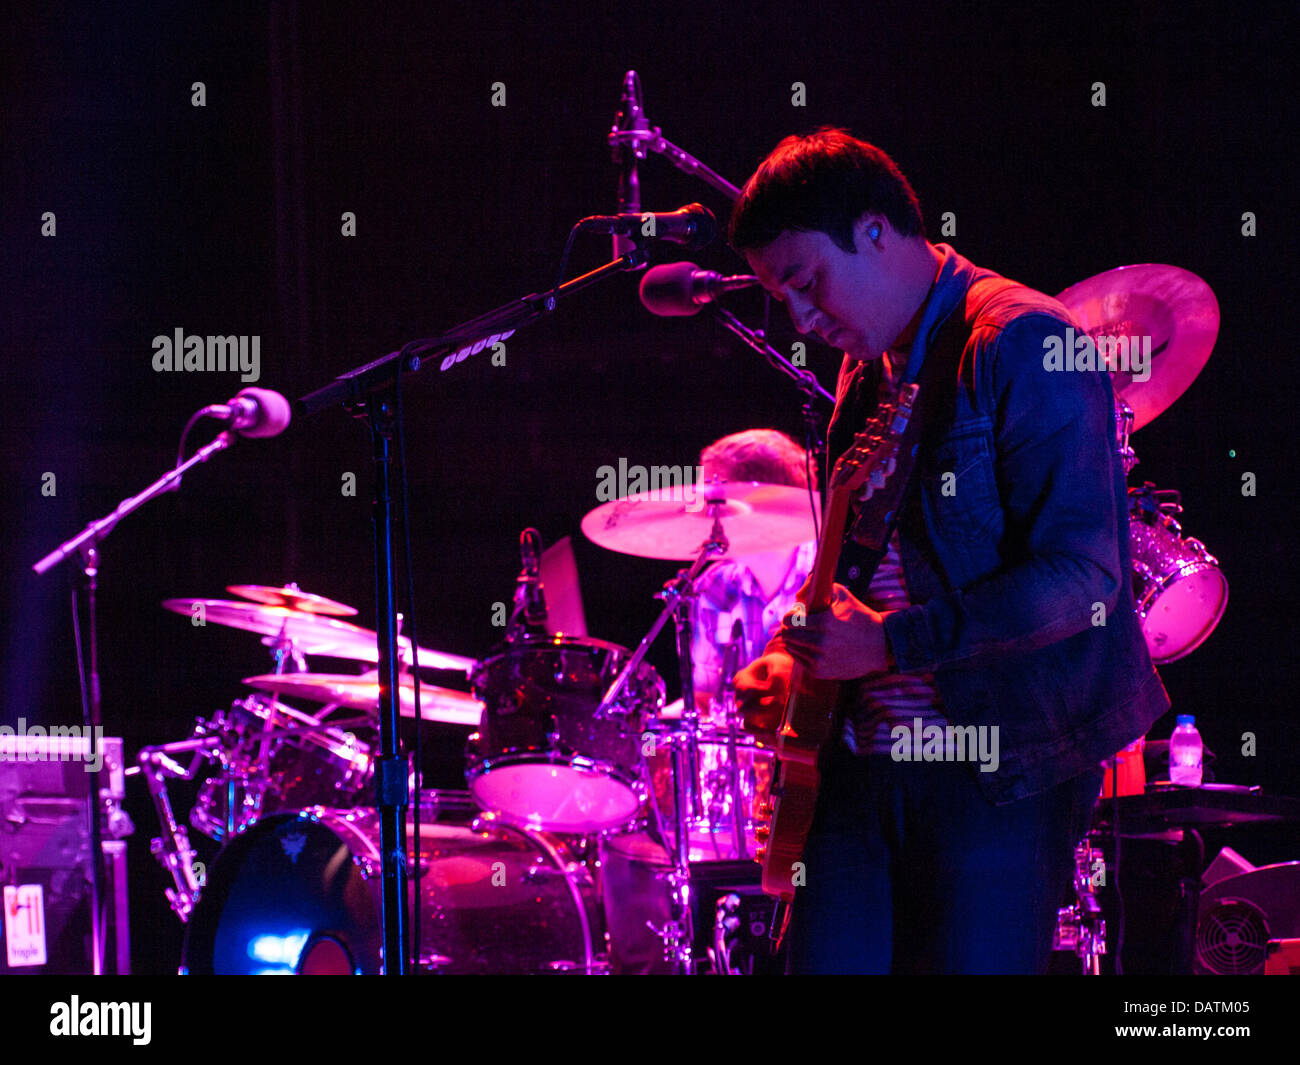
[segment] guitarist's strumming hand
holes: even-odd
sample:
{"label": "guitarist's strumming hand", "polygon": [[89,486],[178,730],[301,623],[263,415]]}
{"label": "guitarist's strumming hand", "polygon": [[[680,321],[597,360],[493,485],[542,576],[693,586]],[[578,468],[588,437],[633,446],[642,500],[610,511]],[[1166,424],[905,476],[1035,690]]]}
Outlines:
{"label": "guitarist's strumming hand", "polygon": [[734,680],[736,699],[747,730],[755,734],[762,740],[772,741],[782,718],[794,661],[790,654],[777,650],[770,650],[736,674]]}
{"label": "guitarist's strumming hand", "polygon": [[824,680],[852,680],[889,669],[890,665],[882,615],[863,603],[841,584],[833,584],[829,609],[805,613],[803,606],[797,606],[787,613],[773,642],[777,642],[815,677]]}

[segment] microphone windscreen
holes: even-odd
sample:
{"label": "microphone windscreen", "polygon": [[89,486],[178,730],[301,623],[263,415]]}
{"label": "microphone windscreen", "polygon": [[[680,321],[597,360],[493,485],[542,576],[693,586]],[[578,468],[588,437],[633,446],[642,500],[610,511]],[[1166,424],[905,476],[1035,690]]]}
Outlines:
{"label": "microphone windscreen", "polygon": [[692,276],[699,268],[689,260],[652,267],[644,276],[640,284],[640,298],[647,310],[656,315],[670,317],[696,315],[703,308],[692,299]]}
{"label": "microphone windscreen", "polygon": [[258,404],[259,415],[253,424],[240,430],[240,435],[250,438],[263,438],[276,436],[283,432],[291,420],[291,409],[289,401],[281,394],[272,390],[257,388],[248,388],[241,391],[238,395],[251,398]]}
{"label": "microphone windscreen", "polygon": [[692,203],[679,210],[692,218],[691,234],[681,242],[690,250],[701,250],[713,243],[717,236],[718,230],[716,218],[712,211],[698,203]]}

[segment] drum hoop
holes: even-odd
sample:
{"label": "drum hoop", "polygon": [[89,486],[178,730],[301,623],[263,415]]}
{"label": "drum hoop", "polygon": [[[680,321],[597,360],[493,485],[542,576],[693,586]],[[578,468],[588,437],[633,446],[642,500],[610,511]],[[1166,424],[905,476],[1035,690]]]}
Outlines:
{"label": "drum hoop", "polygon": [[557,636],[542,638],[527,638],[510,645],[498,645],[489,656],[483,659],[477,664],[479,668],[498,659],[502,659],[521,652],[551,650],[587,649],[619,652],[630,657],[632,652],[624,646],[611,642],[589,637]]}
{"label": "drum hoop", "polygon": [[640,777],[631,777],[614,765],[576,753],[566,755],[559,751],[540,751],[515,748],[503,751],[489,759],[478,761],[468,772],[471,782],[495,770],[522,765],[557,765],[624,784],[634,791]]}

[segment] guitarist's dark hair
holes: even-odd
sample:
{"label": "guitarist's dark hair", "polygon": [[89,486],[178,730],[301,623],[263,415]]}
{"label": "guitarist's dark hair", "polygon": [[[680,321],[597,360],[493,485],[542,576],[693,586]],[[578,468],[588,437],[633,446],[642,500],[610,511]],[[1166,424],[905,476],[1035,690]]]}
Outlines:
{"label": "guitarist's dark hair", "polygon": [[787,230],[822,231],[845,252],[856,253],[853,230],[856,222],[866,212],[881,214],[901,236],[924,236],[924,222],[914,190],[892,159],[884,152],[838,128],[822,127],[812,134],[785,137],[763,161],[745,185],[732,211],[728,234],[731,245],[740,252],[766,246]]}

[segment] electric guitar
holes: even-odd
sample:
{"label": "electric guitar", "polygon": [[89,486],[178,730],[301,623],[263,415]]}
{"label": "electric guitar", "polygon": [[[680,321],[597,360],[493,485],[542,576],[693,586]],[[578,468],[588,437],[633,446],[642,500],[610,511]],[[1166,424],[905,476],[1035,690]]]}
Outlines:
{"label": "electric guitar", "polygon": [[[792,670],[782,720],[777,733],[771,797],[760,806],[756,858],[762,865],[762,890],[789,903],[800,880],[800,861],[811,825],[820,781],[818,766],[819,752],[834,730],[840,682],[815,679],[796,661]],[[799,599],[808,613],[828,609],[852,502],[864,501],[883,487],[896,468],[896,460],[919,390],[916,384],[907,384],[893,401],[882,405],[838,461],[831,474],[826,511],[812,574]]]}

